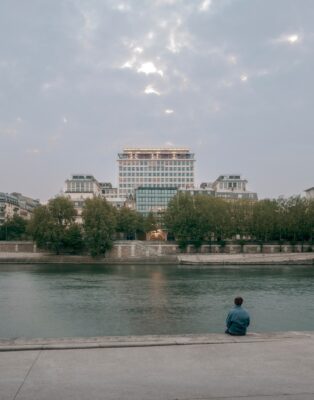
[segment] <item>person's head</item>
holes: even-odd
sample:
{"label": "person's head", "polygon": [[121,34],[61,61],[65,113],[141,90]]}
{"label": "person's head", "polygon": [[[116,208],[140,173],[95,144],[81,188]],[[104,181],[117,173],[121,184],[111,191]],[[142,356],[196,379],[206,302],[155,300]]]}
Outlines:
{"label": "person's head", "polygon": [[234,304],[237,306],[241,306],[243,302],[243,298],[241,297],[236,297],[234,300]]}

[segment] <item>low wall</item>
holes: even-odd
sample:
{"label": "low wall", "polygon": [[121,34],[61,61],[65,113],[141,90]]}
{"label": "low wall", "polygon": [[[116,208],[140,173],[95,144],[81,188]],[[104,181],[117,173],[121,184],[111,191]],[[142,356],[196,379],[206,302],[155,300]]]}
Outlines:
{"label": "low wall", "polygon": [[0,253],[37,253],[37,247],[35,243],[31,241],[0,241]]}
{"label": "low wall", "polygon": [[[135,259],[151,259],[170,258],[181,253],[177,244],[173,242],[135,241],[115,241],[112,249],[106,253],[106,258],[114,260]],[[195,249],[193,246],[189,245],[184,253],[191,254],[217,254],[221,253],[228,254],[256,254],[297,253],[302,253],[302,245],[299,244],[294,246],[286,244],[282,245],[266,244],[262,247],[259,245],[248,244],[241,247],[240,245],[230,243],[222,247],[218,245],[202,245],[199,249]],[[0,253],[22,253],[26,254],[33,253],[50,254],[46,252],[39,251],[33,242],[10,242],[0,241]],[[309,244],[303,245],[303,252],[307,252],[312,249]]]}

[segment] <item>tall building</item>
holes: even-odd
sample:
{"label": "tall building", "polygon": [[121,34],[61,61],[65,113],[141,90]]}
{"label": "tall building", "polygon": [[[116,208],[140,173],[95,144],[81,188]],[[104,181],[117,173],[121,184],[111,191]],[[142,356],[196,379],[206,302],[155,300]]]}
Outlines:
{"label": "tall building", "polygon": [[247,190],[246,186],[249,181],[242,179],[241,175],[237,174],[229,174],[227,175],[221,175],[213,182],[212,186],[216,195],[214,196],[229,199],[244,199],[257,200],[257,193],[253,192]]}
{"label": "tall building", "polygon": [[194,155],[188,148],[125,148],[123,152],[118,154],[118,162],[119,168],[118,185],[119,195],[125,197],[136,192],[134,190],[140,187],[163,188],[171,187],[180,188],[194,188],[194,164],[195,160]]}

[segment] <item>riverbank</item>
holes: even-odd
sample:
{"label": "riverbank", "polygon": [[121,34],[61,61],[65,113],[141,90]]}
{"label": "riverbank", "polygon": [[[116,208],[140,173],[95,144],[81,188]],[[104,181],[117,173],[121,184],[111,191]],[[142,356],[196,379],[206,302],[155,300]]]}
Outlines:
{"label": "riverbank", "polygon": [[[0,352],[0,400],[34,400],[38,399],[53,400],[57,399],[96,400],[104,399],[109,400],[175,400],[217,399],[222,398],[228,400],[240,398],[259,400],[309,400],[314,398],[314,332],[286,332],[282,333],[256,334],[251,333],[244,337],[230,337],[223,334],[205,335],[117,337],[80,339],[44,340],[39,339],[32,343],[14,340],[10,343],[15,351]],[[28,351],[19,346],[23,345],[41,346]],[[50,347],[58,345],[59,350]]]}
{"label": "riverbank", "polygon": [[194,265],[288,265],[292,264],[307,265],[314,265],[314,253],[279,253],[275,254],[205,254],[186,254],[178,255],[177,259],[179,264]]}
{"label": "riverbank", "polygon": [[165,264],[205,265],[289,265],[293,264],[308,265],[314,265],[314,253],[285,253],[263,254],[189,254],[165,255],[145,257],[133,257],[119,258],[103,257],[93,258],[89,256],[57,255],[42,253],[25,253],[21,252],[17,253],[3,252],[0,255],[0,264],[109,264]]}

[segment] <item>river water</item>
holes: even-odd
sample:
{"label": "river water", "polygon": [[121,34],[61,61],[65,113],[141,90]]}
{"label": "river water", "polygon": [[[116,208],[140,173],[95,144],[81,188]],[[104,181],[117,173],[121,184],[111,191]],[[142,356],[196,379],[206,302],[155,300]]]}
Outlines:
{"label": "river water", "polygon": [[244,305],[251,314],[252,323],[250,329],[255,332],[297,330],[314,330],[314,266],[275,266],[195,267],[171,265],[116,265],[112,266],[90,265],[0,265],[0,337],[5,338],[27,337],[63,337],[119,335],[209,333],[223,332],[225,318],[235,296],[240,295],[245,299]]}

